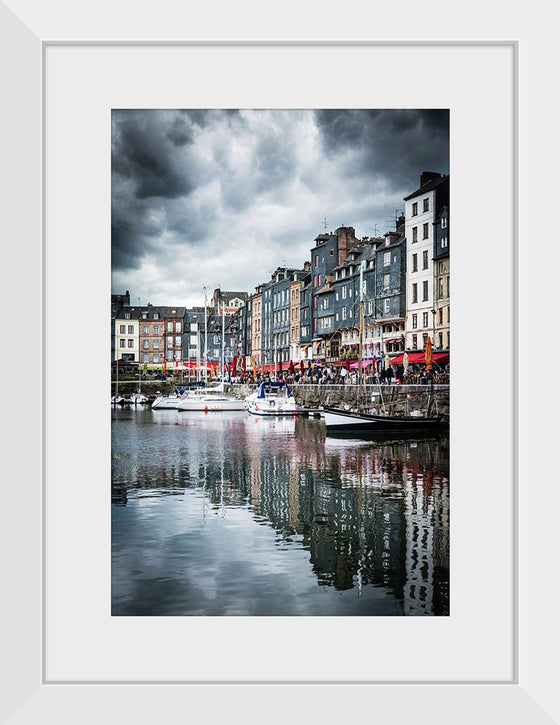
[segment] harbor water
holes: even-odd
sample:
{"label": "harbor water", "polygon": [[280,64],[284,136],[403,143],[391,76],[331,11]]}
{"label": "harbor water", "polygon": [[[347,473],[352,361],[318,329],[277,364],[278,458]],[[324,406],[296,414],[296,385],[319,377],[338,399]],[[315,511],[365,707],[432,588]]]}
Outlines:
{"label": "harbor water", "polygon": [[371,441],[327,436],[323,420],[308,418],[262,419],[243,412],[220,413],[184,412],[146,408],[113,408],[112,413],[112,614],[118,616],[444,616],[449,615],[449,438]]}

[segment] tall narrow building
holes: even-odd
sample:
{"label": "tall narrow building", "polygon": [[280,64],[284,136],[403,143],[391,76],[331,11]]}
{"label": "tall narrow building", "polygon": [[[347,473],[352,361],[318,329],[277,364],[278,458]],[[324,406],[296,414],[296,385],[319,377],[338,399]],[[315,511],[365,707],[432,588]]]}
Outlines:
{"label": "tall narrow building", "polygon": [[411,351],[424,349],[428,337],[434,337],[436,311],[434,305],[434,223],[439,216],[444,205],[449,207],[449,176],[431,172],[422,172],[420,179],[420,187],[404,199],[405,203],[405,229],[407,256],[406,275],[406,349]]}

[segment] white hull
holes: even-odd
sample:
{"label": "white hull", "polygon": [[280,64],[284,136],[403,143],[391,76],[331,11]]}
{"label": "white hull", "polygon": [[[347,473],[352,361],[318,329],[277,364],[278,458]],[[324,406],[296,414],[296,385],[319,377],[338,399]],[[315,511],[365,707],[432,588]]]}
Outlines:
{"label": "white hull", "polygon": [[181,411],[201,411],[205,412],[226,411],[245,411],[245,406],[244,401],[235,398],[209,396],[196,399],[185,398],[178,403],[177,409]]}
{"label": "white hull", "polygon": [[169,397],[158,396],[152,404],[152,408],[157,409],[177,409],[178,405],[182,398],[175,396],[167,396]]}
{"label": "white hull", "polygon": [[261,416],[295,416],[299,411],[293,400],[285,403],[282,401],[277,402],[260,400],[256,402],[245,401],[246,409],[250,414]]}
{"label": "white hull", "polygon": [[145,395],[141,394],[136,394],[132,396],[131,397],[127,402],[133,405],[145,404],[149,402],[147,397]]}
{"label": "white hull", "polygon": [[262,383],[257,390],[245,399],[245,405],[248,412],[253,415],[277,417],[284,416],[294,416],[298,414],[299,410],[294,397],[289,388],[289,386],[281,382],[274,382],[270,383]]}
{"label": "white hull", "polygon": [[355,417],[347,416],[342,415],[344,414],[335,414],[323,411],[322,415],[324,416],[325,423],[327,427],[334,426],[351,425],[355,426],[357,421]]}

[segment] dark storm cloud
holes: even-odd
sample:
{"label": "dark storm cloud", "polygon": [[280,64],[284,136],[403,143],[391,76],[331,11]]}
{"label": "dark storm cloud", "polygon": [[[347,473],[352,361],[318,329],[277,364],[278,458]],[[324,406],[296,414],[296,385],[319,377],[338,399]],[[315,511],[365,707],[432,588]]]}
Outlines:
{"label": "dark storm cloud", "polygon": [[195,187],[196,181],[189,166],[177,151],[177,146],[183,146],[192,140],[191,129],[179,113],[167,112],[117,111],[113,113],[112,133],[113,137],[112,160],[113,182],[118,184],[120,179],[130,181],[133,187],[135,197],[141,199],[153,197],[175,198],[189,194]]}
{"label": "dark storm cloud", "polygon": [[347,174],[361,174],[374,178],[382,175],[389,190],[408,187],[412,191],[418,186],[419,174],[426,170],[449,173],[449,111],[445,109],[393,109],[339,110],[317,110],[315,114],[325,153],[337,155],[351,149],[357,158],[352,166],[346,169]]}
{"label": "dark storm cloud", "polygon": [[136,287],[138,296],[155,304],[183,304],[202,284],[220,283],[224,288],[249,290],[266,279],[269,267],[274,268],[283,260],[289,265],[302,266],[326,216],[329,230],[344,224],[354,226],[359,237],[389,230],[396,209],[404,209],[403,197],[417,189],[422,171],[448,172],[449,115],[447,110],[192,110],[113,110],[112,119],[112,265],[115,292]]}

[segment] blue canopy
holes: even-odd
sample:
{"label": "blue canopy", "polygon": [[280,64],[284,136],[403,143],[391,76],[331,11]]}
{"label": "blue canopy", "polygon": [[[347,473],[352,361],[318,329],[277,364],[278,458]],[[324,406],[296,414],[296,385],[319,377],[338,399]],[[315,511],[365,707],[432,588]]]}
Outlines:
{"label": "blue canopy", "polygon": [[269,382],[265,382],[260,385],[258,393],[257,398],[266,398],[266,390],[276,389],[277,390],[282,389],[286,389],[287,397],[293,397],[292,392],[287,384],[283,381],[271,381]]}

